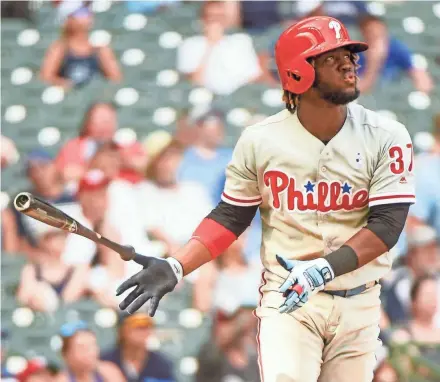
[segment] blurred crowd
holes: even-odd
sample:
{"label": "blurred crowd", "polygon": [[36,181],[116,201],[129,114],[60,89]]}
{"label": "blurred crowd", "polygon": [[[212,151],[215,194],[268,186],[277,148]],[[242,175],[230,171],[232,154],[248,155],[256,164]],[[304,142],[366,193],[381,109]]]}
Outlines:
{"label": "blurred crowd", "polygon": [[[117,139],[118,122],[117,109],[113,104],[99,101],[89,106],[76,137],[66,142],[55,156],[40,148],[20,155],[25,158],[23,172],[29,182],[28,191],[63,210],[86,226],[117,242],[133,245],[140,254],[167,257],[187,241],[200,221],[219,201],[225,179],[224,169],[231,157],[232,148],[225,145],[225,114],[208,105],[182,111],[173,131],[155,130],[139,141]],[[272,28],[290,24],[308,15],[329,14],[356,28],[371,47],[361,58],[360,87],[364,93],[373,93],[403,76],[410,76],[415,89],[427,93],[433,90],[434,84],[429,72],[414,65],[409,47],[388,33],[386,23],[370,12],[364,1],[292,1],[290,16],[281,15],[278,1],[204,1],[200,7],[201,34],[184,40],[178,48],[176,67],[190,82],[220,95],[228,95],[247,84],[257,82],[277,87],[278,78],[274,64],[273,42],[270,46],[258,46],[259,36]],[[440,147],[440,117],[439,113],[433,122],[431,143],[415,157],[417,203],[412,206],[405,231],[392,253],[396,264],[387,278],[382,281],[383,315],[381,323],[382,346],[377,356],[376,382],[396,382],[417,374],[429,381],[440,381]],[[2,205],[2,250],[5,256],[25,256],[27,262],[22,271],[16,299],[22,305],[47,314],[82,299],[92,299],[102,306],[118,311],[115,289],[121,281],[139,270],[139,265],[123,261],[111,250],[81,237],[52,228],[17,212],[11,205]],[[196,381],[259,381],[255,336],[256,323],[251,311],[257,306],[261,266],[259,260],[260,221],[258,215],[251,226],[236,243],[215,261],[206,265],[186,279],[192,286],[192,308],[212,317],[212,335],[200,350]],[[113,349],[100,349],[93,331],[86,322],[70,322],[61,327],[63,367],[55,368],[37,359],[30,360],[24,370],[14,378],[3,365],[5,355],[2,350],[2,378],[21,381],[127,381],[174,382],[173,367],[165,355],[147,349],[148,338],[155,329],[154,321],[143,312],[118,320],[118,340]],[[53,1],[53,13],[61,25],[59,39],[53,42],[41,60],[40,78],[44,82],[78,92],[98,75],[112,82],[123,83],[123,75],[111,46],[96,48],[88,40],[94,17],[89,1]],[[161,12],[165,18],[168,7],[185,7],[185,2],[164,0],[160,1],[125,1],[128,12],[149,14]],[[27,2],[2,2],[2,17],[20,17],[32,20],[32,8],[26,8]],[[17,164],[18,154],[13,141],[2,135],[1,169]],[[14,334],[2,330],[2,343]]]}

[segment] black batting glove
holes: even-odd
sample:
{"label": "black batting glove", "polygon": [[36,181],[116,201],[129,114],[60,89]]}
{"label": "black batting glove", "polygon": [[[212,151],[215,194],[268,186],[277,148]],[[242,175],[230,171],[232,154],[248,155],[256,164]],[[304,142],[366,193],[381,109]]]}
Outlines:
{"label": "black batting glove", "polygon": [[148,314],[153,317],[162,297],[173,290],[179,281],[177,275],[181,269],[177,270],[178,266],[174,272],[171,265],[167,260],[153,257],[143,256],[136,254],[134,261],[143,266],[142,270],[125,281],[117,288],[116,295],[118,296],[131,288],[136,287],[119,305],[120,310],[125,310],[130,314],[134,313],[148,301],[151,299]]}

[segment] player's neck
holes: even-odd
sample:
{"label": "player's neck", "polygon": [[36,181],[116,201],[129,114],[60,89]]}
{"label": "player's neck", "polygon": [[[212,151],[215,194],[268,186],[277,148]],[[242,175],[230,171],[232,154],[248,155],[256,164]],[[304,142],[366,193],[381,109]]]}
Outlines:
{"label": "player's neck", "polygon": [[310,103],[305,100],[299,103],[297,112],[298,118],[304,128],[317,138],[323,141],[328,141],[334,137],[342,127],[345,122],[347,114],[347,107],[344,105],[330,105],[327,103],[317,106],[316,103]]}

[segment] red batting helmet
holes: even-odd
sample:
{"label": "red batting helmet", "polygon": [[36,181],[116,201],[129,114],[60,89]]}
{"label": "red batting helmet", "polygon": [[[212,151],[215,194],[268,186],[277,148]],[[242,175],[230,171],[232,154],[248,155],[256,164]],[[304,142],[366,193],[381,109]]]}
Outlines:
{"label": "red batting helmet", "polygon": [[341,22],[331,17],[323,16],[317,16],[304,19],[290,27],[281,34],[275,46],[275,56],[280,79],[283,89],[296,94],[301,94],[307,91],[313,84],[315,77],[315,71],[313,67],[307,60],[307,59],[341,47],[347,47],[354,53],[365,51],[369,46],[365,43],[351,40],[347,30]]}

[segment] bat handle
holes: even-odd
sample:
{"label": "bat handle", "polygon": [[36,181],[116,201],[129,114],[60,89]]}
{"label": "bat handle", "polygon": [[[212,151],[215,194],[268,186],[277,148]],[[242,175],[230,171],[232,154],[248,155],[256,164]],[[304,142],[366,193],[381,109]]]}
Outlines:
{"label": "bat handle", "polygon": [[122,246],[121,250],[119,252],[120,257],[125,261],[129,261],[133,259],[136,255],[136,251],[135,251],[134,247],[130,246]]}
{"label": "bat handle", "polygon": [[133,259],[136,255],[136,251],[135,251],[134,247],[127,245],[121,245],[114,242],[98,234],[97,234],[99,238],[99,242],[109,248],[117,252],[124,261],[129,261]]}

